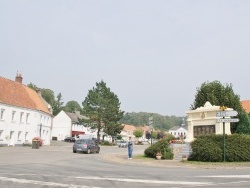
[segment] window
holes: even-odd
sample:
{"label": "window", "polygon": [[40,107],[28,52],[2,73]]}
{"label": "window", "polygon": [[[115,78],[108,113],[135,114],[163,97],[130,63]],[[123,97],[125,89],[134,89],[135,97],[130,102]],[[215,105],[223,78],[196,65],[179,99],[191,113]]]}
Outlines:
{"label": "window", "polygon": [[29,118],[30,114],[28,112],[26,115],[26,123],[29,123]]}
{"label": "window", "polygon": [[12,111],[12,121],[15,121],[15,117],[16,111]]}
{"label": "window", "polygon": [[1,109],[0,120],[4,120],[4,115],[5,109]]}
{"label": "window", "polygon": [[0,137],[1,139],[2,135],[3,130],[0,130]]}
{"label": "window", "polygon": [[26,131],[25,136],[25,140],[27,140],[28,131],[27,133]]}
{"label": "window", "polygon": [[21,112],[20,115],[20,123],[24,122],[23,121],[23,114],[25,113]]}
{"label": "window", "polygon": [[20,139],[21,135],[21,131],[19,131],[18,134],[18,141]]}

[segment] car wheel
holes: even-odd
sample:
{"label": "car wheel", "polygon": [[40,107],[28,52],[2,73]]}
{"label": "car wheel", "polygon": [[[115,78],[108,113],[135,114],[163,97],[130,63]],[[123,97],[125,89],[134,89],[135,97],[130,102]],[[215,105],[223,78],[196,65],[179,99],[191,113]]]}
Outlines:
{"label": "car wheel", "polygon": [[99,148],[96,152],[96,153],[100,153],[100,149]]}
{"label": "car wheel", "polygon": [[73,153],[76,153],[75,149],[74,151],[73,149]]}

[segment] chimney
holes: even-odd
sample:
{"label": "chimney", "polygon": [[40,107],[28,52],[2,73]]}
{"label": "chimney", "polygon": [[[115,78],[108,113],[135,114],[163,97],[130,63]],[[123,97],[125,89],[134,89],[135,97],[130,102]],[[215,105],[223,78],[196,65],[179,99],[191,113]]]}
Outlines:
{"label": "chimney", "polygon": [[21,83],[22,85],[22,79],[23,79],[21,74],[17,72],[17,74],[15,80],[17,82]]}

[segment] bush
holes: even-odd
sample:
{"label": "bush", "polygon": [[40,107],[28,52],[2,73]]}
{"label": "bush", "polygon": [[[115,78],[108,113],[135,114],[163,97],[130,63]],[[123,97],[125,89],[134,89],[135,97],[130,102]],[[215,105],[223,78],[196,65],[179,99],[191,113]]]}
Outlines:
{"label": "bush", "polygon": [[173,154],[171,150],[171,149],[168,148],[169,144],[169,139],[171,138],[164,138],[166,139],[162,139],[148,147],[144,152],[145,156],[155,158],[157,152],[162,152],[160,153],[164,156],[162,156],[162,159],[173,159]]}
{"label": "bush", "polygon": [[[191,143],[192,151],[193,151],[191,155],[189,156],[189,160],[201,161],[214,162],[222,162],[223,160],[223,135],[202,135],[204,136],[200,136],[195,140]],[[244,135],[235,134],[231,135],[225,135],[226,145],[225,149],[226,157],[226,161],[232,162],[249,161],[250,161],[250,136],[248,135]]]}

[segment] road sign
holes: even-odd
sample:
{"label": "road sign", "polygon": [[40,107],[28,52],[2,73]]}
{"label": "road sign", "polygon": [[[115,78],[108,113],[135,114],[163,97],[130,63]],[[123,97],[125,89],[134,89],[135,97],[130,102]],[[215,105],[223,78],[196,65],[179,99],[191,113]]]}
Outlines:
{"label": "road sign", "polygon": [[238,112],[236,111],[220,111],[216,113],[216,117],[226,117],[237,116],[238,114]]}
{"label": "road sign", "polygon": [[239,119],[235,118],[233,119],[229,118],[223,119],[225,118],[221,119],[219,119],[215,120],[219,123],[222,122],[228,123],[233,122],[239,122]]}

